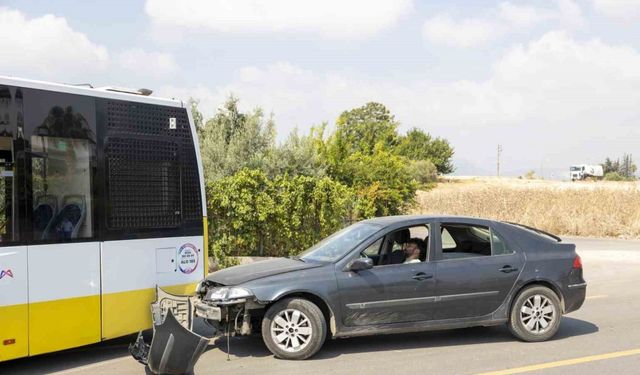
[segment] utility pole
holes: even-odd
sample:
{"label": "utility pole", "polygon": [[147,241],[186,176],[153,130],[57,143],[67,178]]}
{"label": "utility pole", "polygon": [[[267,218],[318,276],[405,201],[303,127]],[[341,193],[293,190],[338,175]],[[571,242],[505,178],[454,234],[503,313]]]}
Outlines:
{"label": "utility pole", "polygon": [[500,174],[500,159],[501,153],[503,150],[501,145],[499,144],[498,143],[497,150],[497,175],[499,178]]}

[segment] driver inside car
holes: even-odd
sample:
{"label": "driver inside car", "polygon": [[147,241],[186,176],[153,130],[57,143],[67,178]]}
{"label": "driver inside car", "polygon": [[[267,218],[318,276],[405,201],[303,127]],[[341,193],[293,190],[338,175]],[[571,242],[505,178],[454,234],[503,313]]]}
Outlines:
{"label": "driver inside car", "polygon": [[425,242],[423,240],[416,238],[412,238],[406,242],[404,247],[405,257],[404,264],[413,263],[418,263],[422,261],[419,258],[421,251],[422,246]]}

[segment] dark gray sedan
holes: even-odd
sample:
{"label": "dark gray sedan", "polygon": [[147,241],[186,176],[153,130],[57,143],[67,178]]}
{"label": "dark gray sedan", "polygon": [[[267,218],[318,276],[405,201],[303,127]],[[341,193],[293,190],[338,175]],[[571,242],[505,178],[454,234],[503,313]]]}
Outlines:
{"label": "dark gray sedan", "polygon": [[553,337],[558,330],[562,315],[578,309],[584,302],[586,290],[580,257],[576,254],[575,245],[563,243],[554,235],[517,224],[471,218],[423,216],[397,216],[372,219],[356,223],[332,235],[296,257],[269,260],[225,269],[211,274],[198,285],[195,307],[196,315],[206,318],[222,332],[231,329],[243,335],[260,332],[267,347],[277,357],[288,359],[304,359],[316,354],[328,336],[335,338],[441,329],[507,324],[514,335],[523,341],[543,341]]}

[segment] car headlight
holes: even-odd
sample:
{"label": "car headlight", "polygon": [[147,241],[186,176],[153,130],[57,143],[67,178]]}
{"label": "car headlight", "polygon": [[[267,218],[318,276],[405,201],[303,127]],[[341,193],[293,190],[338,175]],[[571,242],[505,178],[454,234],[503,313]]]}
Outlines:
{"label": "car headlight", "polygon": [[217,287],[209,290],[209,291],[206,297],[207,300],[218,301],[225,301],[245,298],[252,297],[253,293],[247,289],[239,287]]}

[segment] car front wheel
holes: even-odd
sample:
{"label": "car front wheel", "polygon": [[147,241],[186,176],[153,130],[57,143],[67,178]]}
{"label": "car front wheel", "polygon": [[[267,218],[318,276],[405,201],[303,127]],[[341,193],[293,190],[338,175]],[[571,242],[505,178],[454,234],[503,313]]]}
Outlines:
{"label": "car front wheel", "polygon": [[509,324],[510,332],[523,341],[534,342],[545,341],[554,336],[559,328],[560,322],[562,315],[561,303],[557,295],[550,289],[546,287],[537,285],[525,289],[519,294],[514,303],[511,310]]}
{"label": "car front wheel", "polygon": [[267,310],[262,322],[262,337],[267,347],[277,358],[299,360],[308,358],[315,354],[321,347],[325,340],[327,328],[325,320],[321,310],[313,303],[305,299],[297,298],[289,298],[276,303]]}

